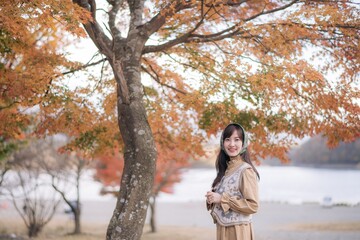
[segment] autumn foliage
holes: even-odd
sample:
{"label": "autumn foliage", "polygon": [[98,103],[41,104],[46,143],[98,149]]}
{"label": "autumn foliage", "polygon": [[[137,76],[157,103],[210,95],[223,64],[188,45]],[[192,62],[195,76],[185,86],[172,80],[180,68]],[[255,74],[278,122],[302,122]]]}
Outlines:
{"label": "autumn foliage", "polygon": [[[234,121],[242,123],[251,133],[252,147],[257,157],[263,158],[270,155],[286,160],[285,152],[293,143],[292,136],[299,138],[320,133],[328,136],[330,145],[336,145],[340,140],[351,141],[359,137],[359,103],[354,99],[359,99],[358,75],[359,71],[359,39],[355,36],[359,34],[359,7],[350,1],[337,2],[318,1],[189,1],[180,3],[176,1],[165,6],[160,2],[154,3],[156,7],[149,10],[149,17],[161,9],[162,14],[167,9],[172,17],[167,17],[163,27],[156,32],[158,43],[144,47],[144,69],[158,82],[176,87],[179,91],[172,91],[177,101],[183,103],[184,109],[194,109],[198,116],[199,126],[211,134],[215,133],[228,122]],[[194,86],[189,94],[183,94],[190,91],[190,83]],[[168,71],[171,69],[182,69],[179,71]]]}
{"label": "autumn foliage", "polygon": [[[300,137],[321,133],[327,135],[330,144],[334,145],[341,140],[350,141],[360,136],[357,126],[359,107],[354,99],[358,99],[358,74],[359,62],[358,39],[359,27],[358,22],[359,10],[356,4],[349,1],[338,2],[292,1],[285,3],[278,1],[176,1],[166,4],[160,0],[144,6],[144,22],[149,20],[164,21],[143,50],[142,70],[152,81],[144,86],[145,100],[154,135],[170,135],[175,133],[162,126],[166,125],[178,130],[187,142],[198,143],[202,140],[202,128],[209,134],[215,134],[226,122],[239,121],[251,132],[253,148],[259,158],[270,154],[285,160],[284,153],[292,141],[279,135]],[[91,102],[86,100],[91,94],[91,89],[83,88],[69,89],[60,81],[63,72],[76,69],[78,65],[67,60],[60,49],[68,44],[64,29],[84,37],[79,23],[90,18],[90,13],[66,0],[61,3],[49,1],[3,1],[1,7],[1,94],[0,119],[2,123],[0,131],[3,137],[15,138],[21,136],[21,130],[30,123],[28,112],[34,105],[40,107],[40,124],[37,129],[39,134],[63,132],[78,138],[73,147],[103,146],[110,144],[106,137],[116,129],[116,93],[101,89],[114,87],[114,83],[103,79],[97,91],[105,97],[102,106],[107,117],[100,115]],[[169,143],[166,138],[156,141],[164,145]],[[202,147],[196,143],[197,150]]]}
{"label": "autumn foliage", "polygon": [[[83,36],[84,32],[77,27],[81,19],[77,17],[82,10],[73,6],[67,4],[55,3],[50,7],[51,1],[16,1],[2,1],[0,8],[0,52],[1,56],[0,61],[0,96],[0,123],[0,134],[7,138],[17,138],[30,122],[29,118],[28,109],[34,106],[47,106],[54,102],[56,97],[56,92],[60,91],[59,87],[55,87],[53,83],[61,74],[62,69],[73,67],[74,65],[70,63],[60,51],[62,46],[67,43],[64,31],[70,29],[77,29],[74,33]],[[85,12],[82,16],[87,16]]]}

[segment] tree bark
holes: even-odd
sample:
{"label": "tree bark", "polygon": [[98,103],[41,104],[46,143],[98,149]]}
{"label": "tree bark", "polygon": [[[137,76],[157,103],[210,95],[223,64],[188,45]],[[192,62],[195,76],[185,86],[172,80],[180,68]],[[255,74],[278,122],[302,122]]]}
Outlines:
{"label": "tree bark", "polygon": [[41,232],[42,228],[39,224],[33,223],[31,223],[28,228],[28,237],[33,238],[33,237],[37,237],[40,232]]}
{"label": "tree bark", "polygon": [[81,224],[80,220],[81,212],[80,206],[78,206],[73,213],[74,215],[74,221],[75,227],[74,225],[74,230],[73,234],[80,234],[81,232]]}
{"label": "tree bark", "polygon": [[[157,155],[152,133],[148,123],[144,104],[142,100],[142,86],[140,80],[140,66],[139,61],[130,61],[123,64],[116,64],[112,65],[115,73],[116,79],[123,76],[116,76],[117,74],[121,75],[122,71],[119,67],[124,66],[124,76],[129,90],[125,91],[121,88],[121,84],[118,84],[118,120],[119,126],[125,147],[124,152],[124,167],[117,204],[107,230],[107,239],[130,239],[135,240],[140,239],[145,221],[149,199],[151,195],[154,178],[156,157]],[[124,96],[123,93],[128,91],[130,96]]]}
{"label": "tree bark", "polygon": [[114,49],[114,57],[111,63],[117,84],[118,104],[118,123],[124,144],[124,168],[120,186],[120,190],[117,201],[116,207],[108,227],[107,236],[108,240],[120,239],[137,240],[141,238],[149,201],[152,191],[155,173],[155,166],[157,155],[156,149],[151,129],[148,122],[145,106],[143,100],[143,87],[141,83],[141,54],[145,41],[140,34],[135,28],[130,31],[125,45]]}

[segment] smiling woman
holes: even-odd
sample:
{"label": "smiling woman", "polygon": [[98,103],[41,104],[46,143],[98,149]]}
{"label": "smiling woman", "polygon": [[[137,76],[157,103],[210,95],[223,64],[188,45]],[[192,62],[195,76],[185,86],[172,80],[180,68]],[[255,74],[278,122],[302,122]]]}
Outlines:
{"label": "smiling woman", "polygon": [[243,127],[235,122],[227,126],[224,130],[221,137],[220,142],[221,149],[218,155],[216,163],[217,175],[213,183],[211,191],[206,193],[208,211],[211,209],[211,214],[216,224],[218,240],[231,240],[242,239],[247,240],[254,239],[254,232],[252,226],[252,214],[256,213],[258,208],[258,182],[259,175],[251,161],[247,142],[248,142],[246,133]]}
{"label": "smiling woman", "polygon": [[224,148],[227,155],[231,157],[235,157],[239,155],[241,150],[242,150],[243,141],[241,139],[237,131],[234,131],[230,137],[225,139],[224,140]]}

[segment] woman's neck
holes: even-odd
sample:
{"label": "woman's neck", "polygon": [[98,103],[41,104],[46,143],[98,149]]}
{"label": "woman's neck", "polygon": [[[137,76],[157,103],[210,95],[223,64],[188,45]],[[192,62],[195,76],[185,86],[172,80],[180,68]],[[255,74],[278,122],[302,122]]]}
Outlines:
{"label": "woman's neck", "polygon": [[225,174],[226,175],[232,174],[234,170],[236,170],[239,166],[243,164],[244,161],[242,159],[239,155],[235,157],[230,157],[230,161],[228,163],[227,168]]}
{"label": "woman's neck", "polygon": [[234,157],[230,157],[230,161],[237,161],[235,162],[239,161],[243,161],[240,155],[238,155]]}

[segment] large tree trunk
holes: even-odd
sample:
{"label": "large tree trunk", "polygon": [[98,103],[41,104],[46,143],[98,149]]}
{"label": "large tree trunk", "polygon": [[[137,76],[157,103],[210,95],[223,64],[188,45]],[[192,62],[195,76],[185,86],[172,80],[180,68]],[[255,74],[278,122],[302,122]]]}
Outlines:
{"label": "large tree trunk", "polygon": [[108,227],[106,239],[111,240],[139,240],[142,234],[143,226],[145,221],[150,195],[151,197],[155,173],[155,166],[157,155],[156,149],[152,133],[147,118],[145,106],[143,100],[143,87],[141,83],[141,58],[143,49],[147,40],[148,35],[142,27],[142,15],[145,0],[136,0],[128,1],[131,16],[128,33],[126,38],[121,37],[120,30],[116,29],[115,14],[117,10],[116,5],[120,1],[110,1],[113,6],[109,13],[109,24],[112,35],[111,39],[104,33],[100,25],[96,20],[96,10],[95,1],[87,0],[72,0],[77,4],[91,12],[93,19],[84,25],[86,31],[97,47],[107,58],[112,68],[117,85],[118,105],[118,123],[124,144],[124,166],[117,203]]}
{"label": "large tree trunk", "polygon": [[[139,61],[131,63],[124,64],[124,75],[126,79],[129,94],[128,98],[123,96],[124,91],[118,83],[118,103],[119,125],[122,137],[125,145],[124,154],[124,159],[125,163],[120,187],[120,191],[115,209],[107,230],[107,239],[124,239],[133,240],[140,239],[146,215],[149,199],[151,195],[155,172],[156,152],[155,146],[151,130],[147,120],[146,112],[142,98],[142,86],[140,80],[140,68]],[[121,74],[121,69],[118,69],[119,65],[114,64],[112,68]]]}
{"label": "large tree trunk", "polygon": [[151,196],[155,173],[155,166],[157,154],[152,132],[148,122],[145,106],[143,100],[143,87],[141,83],[141,71],[140,60],[142,48],[145,42],[140,40],[136,34],[133,36],[130,34],[125,51],[115,49],[115,56],[111,63],[117,83],[118,103],[118,122],[124,145],[124,168],[120,186],[120,191],[115,209],[107,230],[107,240],[122,239],[135,240],[140,239],[145,221],[150,196]]}

